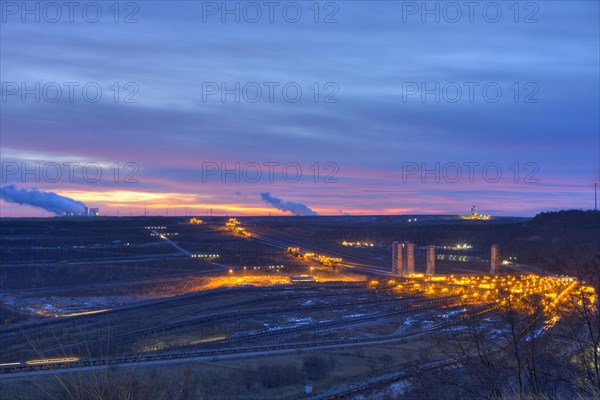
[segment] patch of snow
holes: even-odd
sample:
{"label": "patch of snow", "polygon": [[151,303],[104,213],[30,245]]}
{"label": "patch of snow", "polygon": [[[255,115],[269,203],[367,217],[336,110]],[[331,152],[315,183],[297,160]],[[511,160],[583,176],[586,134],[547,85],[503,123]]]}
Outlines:
{"label": "patch of snow", "polygon": [[356,318],[361,317],[366,315],[368,314],[350,314],[352,315],[348,315],[341,317],[344,318]]}

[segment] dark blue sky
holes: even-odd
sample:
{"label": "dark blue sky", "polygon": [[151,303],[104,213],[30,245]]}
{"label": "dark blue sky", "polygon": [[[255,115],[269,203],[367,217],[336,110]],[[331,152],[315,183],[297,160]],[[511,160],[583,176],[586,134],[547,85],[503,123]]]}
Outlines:
{"label": "dark blue sky", "polygon": [[[253,24],[257,8],[230,1],[226,6],[240,14],[222,14],[222,2],[190,2],[143,1],[120,3],[118,17],[111,2],[96,2],[103,14],[95,20],[94,7],[74,10],[72,23],[65,8],[58,19],[52,9],[39,9],[39,22],[19,8],[3,7],[1,31],[2,119],[2,162],[15,162],[20,167],[57,162],[98,163],[104,178],[92,183],[77,175],[73,182],[26,176],[3,173],[3,183],[52,191],[98,206],[107,213],[140,213],[146,203],[154,213],[164,213],[164,208],[195,208],[199,213],[213,207],[215,213],[265,214],[275,210],[260,194],[266,192],[285,201],[303,203],[320,214],[360,213],[466,213],[473,203],[482,211],[498,215],[531,215],[546,209],[593,208],[593,181],[598,179],[600,161],[599,90],[599,2],[554,1],[522,2],[475,2],[472,16],[462,2],[426,2],[429,10],[439,9],[439,15],[423,13],[423,2],[359,1],[320,2],[317,16],[313,2],[277,2],[270,22],[269,8],[256,1],[263,15]],[[114,182],[112,164],[135,163],[135,182]],[[39,215],[39,210],[2,202],[2,215]],[[91,85],[102,90],[102,97],[95,103],[81,93],[82,86]],[[23,94],[23,84],[34,91],[39,82],[38,97]],[[69,101],[66,82],[78,83]],[[63,87],[62,97],[53,103],[55,86]],[[233,89],[241,87],[222,97],[222,86]],[[257,164],[264,175],[254,179]],[[303,172],[296,183],[294,176],[300,166]],[[222,175],[222,167],[239,172]],[[303,96],[295,103],[298,88]],[[267,177],[272,164],[273,180]],[[115,103],[116,84],[120,96]]]}

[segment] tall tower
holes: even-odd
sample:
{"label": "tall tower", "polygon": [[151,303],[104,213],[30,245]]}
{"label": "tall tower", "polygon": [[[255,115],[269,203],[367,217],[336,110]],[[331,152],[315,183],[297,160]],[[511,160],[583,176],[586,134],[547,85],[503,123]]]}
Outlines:
{"label": "tall tower", "polygon": [[395,241],[392,244],[392,274],[396,275],[400,275],[402,273],[403,265],[403,260],[402,247],[399,242]]}
{"label": "tall tower", "polygon": [[500,254],[499,253],[499,246],[497,245],[492,245],[491,248],[491,256],[490,261],[491,265],[490,274],[496,274],[500,271],[498,267]]}
{"label": "tall tower", "polygon": [[406,275],[411,275],[415,273],[415,269],[414,250],[414,243],[409,242],[406,246],[406,256],[407,262]]}
{"label": "tall tower", "polygon": [[404,260],[404,262],[402,266],[401,273],[402,276],[404,276],[408,275],[408,265],[407,248],[409,243],[408,241],[404,241],[401,247],[403,252],[405,262]]}
{"label": "tall tower", "polygon": [[433,245],[428,245],[427,248],[427,262],[426,273],[427,275],[431,275],[435,274],[435,246]]}
{"label": "tall tower", "polygon": [[406,276],[411,275],[415,273],[414,244],[414,243],[407,241],[401,244],[395,240],[392,244],[392,273],[396,275]]}

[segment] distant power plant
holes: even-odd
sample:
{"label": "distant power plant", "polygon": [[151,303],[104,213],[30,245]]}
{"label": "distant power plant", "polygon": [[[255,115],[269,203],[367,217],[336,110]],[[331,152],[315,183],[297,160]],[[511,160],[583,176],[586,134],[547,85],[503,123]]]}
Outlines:
{"label": "distant power plant", "polygon": [[99,216],[99,208],[90,208],[86,206],[83,212],[66,212],[65,211],[64,216]]}
{"label": "distant power plant", "polygon": [[[415,274],[415,266],[414,251],[415,247],[414,243],[407,241],[403,243],[396,241],[392,242],[392,274],[399,276],[407,276]],[[426,274],[431,275],[435,274],[435,265],[436,255],[435,253],[436,245],[428,245],[426,248]],[[500,255],[499,245],[491,245],[490,268],[490,274],[497,274],[499,271]]]}

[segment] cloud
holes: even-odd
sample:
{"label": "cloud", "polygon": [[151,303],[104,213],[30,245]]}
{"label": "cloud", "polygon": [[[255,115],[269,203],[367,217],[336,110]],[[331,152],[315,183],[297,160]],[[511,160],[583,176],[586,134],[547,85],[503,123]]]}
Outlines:
{"label": "cloud", "polygon": [[85,203],[51,192],[39,191],[35,189],[19,189],[12,185],[0,189],[0,198],[7,202],[33,206],[55,213],[57,215],[62,215],[66,213],[83,213],[85,210]]}
{"label": "cloud", "polygon": [[294,215],[299,216],[314,216],[318,215],[314,210],[310,209],[307,205],[300,203],[285,201],[279,198],[271,196],[269,192],[261,192],[261,198],[266,202],[270,204],[274,207],[282,211],[290,212]]}

